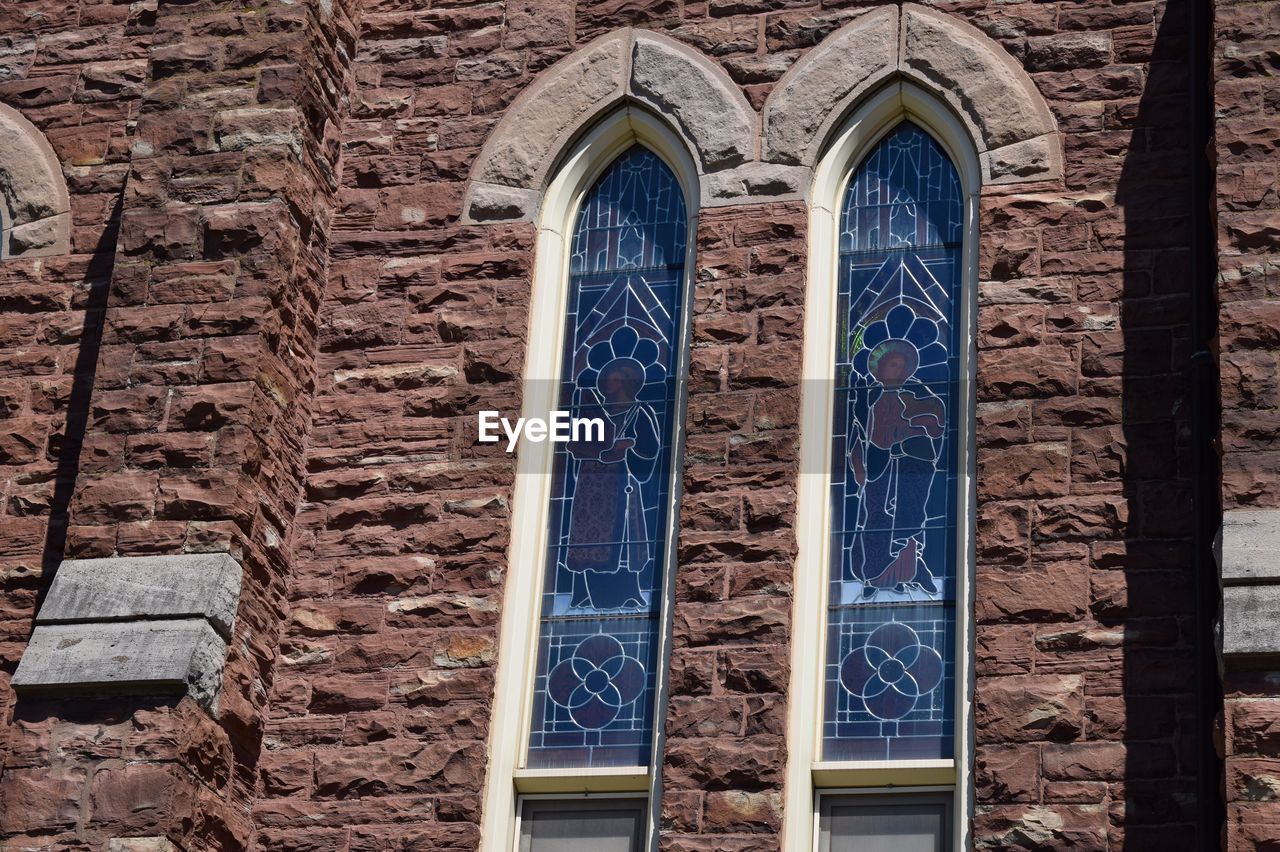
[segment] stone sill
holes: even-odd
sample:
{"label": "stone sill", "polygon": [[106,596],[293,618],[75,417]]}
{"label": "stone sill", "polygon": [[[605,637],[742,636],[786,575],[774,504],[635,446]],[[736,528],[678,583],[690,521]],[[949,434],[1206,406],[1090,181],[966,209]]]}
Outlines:
{"label": "stone sill", "polygon": [[647,792],[650,787],[650,773],[648,767],[604,767],[598,768],[563,769],[517,769],[514,774],[515,789],[522,794],[563,793],[580,793]]}
{"label": "stone sill", "polygon": [[948,759],[933,760],[819,762],[812,765],[813,786],[817,789],[844,788],[950,786],[955,785],[957,774],[954,760]]}

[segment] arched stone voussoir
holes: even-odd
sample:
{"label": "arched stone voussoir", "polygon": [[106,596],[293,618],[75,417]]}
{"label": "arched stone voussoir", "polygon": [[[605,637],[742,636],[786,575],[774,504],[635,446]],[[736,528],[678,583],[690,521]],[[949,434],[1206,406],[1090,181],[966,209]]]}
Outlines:
{"label": "arched stone voussoir", "polygon": [[65,179],[57,156],[41,132],[15,109],[0,104],[0,196],[3,200],[4,212],[0,219],[3,229],[3,243],[0,247],[0,258],[36,257],[64,254],[70,251],[70,204]]}
{"label": "arched stone voussoir", "polygon": [[624,98],[630,61],[631,30],[623,30],[596,39],[548,68],[518,96],[495,127],[482,149],[471,174],[474,182],[523,190],[542,189],[552,164],[569,139],[603,110]]}
{"label": "arched stone voussoir", "polygon": [[[902,45],[899,63],[902,73],[946,98],[969,126],[980,154],[1006,148],[1002,160],[1022,159],[1022,164],[1006,175],[1022,170],[1021,179],[1043,179],[1061,171],[1061,157],[1054,118],[1038,89],[1021,64],[1001,46],[973,26],[952,16],[917,4],[907,3],[902,6]],[[1039,144],[1021,144],[1042,138]]]}
{"label": "arched stone voussoir", "polygon": [[756,138],[758,134],[757,116],[741,90],[721,67],[693,48],[660,34],[636,30],[628,91],[635,100],[648,106],[657,114],[671,117],[697,153],[700,173],[705,174],[736,166],[754,158]]}
{"label": "arched stone voussoir", "polygon": [[784,73],[767,99],[763,117],[762,159],[769,163],[813,167],[835,127],[863,98],[895,79],[913,83],[948,104],[967,129],[982,161],[984,183],[1003,183],[1052,179],[1062,176],[1061,144],[1053,116],[1030,76],[1004,48],[971,25],[948,14],[913,3],[869,10],[830,35]]}
{"label": "arched stone voussoir", "polygon": [[548,68],[513,102],[484,145],[473,168],[464,206],[464,217],[471,222],[532,220],[558,158],[587,126],[626,103],[637,105],[669,123],[693,156],[704,188],[709,176],[727,172],[754,162],[758,127],[757,116],[740,89],[722,68],[698,51],[659,33],[628,29],[601,36]]}
{"label": "arched stone voussoir", "polygon": [[820,149],[835,123],[848,113],[852,104],[896,72],[898,60],[898,6],[883,6],[865,12],[827,37],[796,62],[777,83],[764,104],[762,158],[765,162],[812,167],[820,155]]}

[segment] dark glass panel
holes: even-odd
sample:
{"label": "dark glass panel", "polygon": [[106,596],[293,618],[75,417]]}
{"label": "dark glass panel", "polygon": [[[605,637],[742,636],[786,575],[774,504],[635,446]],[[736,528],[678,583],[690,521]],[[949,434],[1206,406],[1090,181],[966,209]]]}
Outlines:
{"label": "dark glass panel", "polygon": [[604,433],[556,445],[534,711],[527,765],[568,767],[647,764],[652,736],[657,637],[671,487],[671,459],[687,233],[683,196],[672,172],[654,153],[637,144],[612,164],[587,195],[573,235],[560,405],[578,417],[598,419]]}
{"label": "dark glass panel", "polygon": [[960,348],[958,321],[963,200],[957,174],[937,142],[915,125],[905,121],[881,141],[855,172],[845,196],[841,219],[835,398],[833,432],[832,521],[824,760],[951,757],[954,701],[952,633],[955,625],[958,359]]}

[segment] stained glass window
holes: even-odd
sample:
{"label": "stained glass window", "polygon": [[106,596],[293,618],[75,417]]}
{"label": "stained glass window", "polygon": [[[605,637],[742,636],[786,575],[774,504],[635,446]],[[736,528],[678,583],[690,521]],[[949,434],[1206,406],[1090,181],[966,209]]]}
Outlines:
{"label": "stained glass window", "polygon": [[858,167],[845,194],[841,216],[832,478],[832,529],[823,744],[824,760],[922,759],[952,757],[955,679],[953,637],[955,631],[958,355],[960,348],[958,321],[963,202],[956,169],[936,142],[916,125],[905,121],[888,134]]}
{"label": "stained glass window", "polygon": [[672,171],[649,149],[636,144],[613,163],[586,196],[572,239],[560,406],[577,417],[602,420],[605,434],[556,445],[531,732],[527,761],[529,767],[569,767],[647,765],[652,739],[660,609],[672,480],[671,458],[687,235],[686,211],[680,187]]}

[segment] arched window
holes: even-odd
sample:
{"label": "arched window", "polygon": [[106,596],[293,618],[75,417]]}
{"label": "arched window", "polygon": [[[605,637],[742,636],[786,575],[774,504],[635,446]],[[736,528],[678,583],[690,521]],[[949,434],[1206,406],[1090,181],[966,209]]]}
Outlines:
{"label": "arched window", "polygon": [[831,526],[823,760],[952,758],[954,732],[954,651],[956,574],[958,315],[964,199],[956,169],[930,134],[905,120],[880,140],[852,175],[840,213]]}
{"label": "arched window", "polygon": [[890,816],[897,841],[918,848],[962,848],[967,833],[972,745],[969,729],[972,539],[973,330],[977,199],[981,172],[976,148],[962,125],[941,102],[904,80],[871,97],[836,133],[816,167],[810,199],[810,277],[807,296],[795,615],[785,846],[792,848],[821,848],[854,848]]}
{"label": "arched window", "polygon": [[628,105],[603,118],[561,158],[541,198],[522,407],[526,419],[565,411],[580,426],[567,442],[522,443],[518,450],[509,557],[480,847],[487,852],[558,850],[589,837],[592,850],[635,849],[652,838],[658,820],[660,779],[654,756],[661,749],[660,715],[671,613],[673,533],[679,496],[678,459],[683,423],[680,375],[687,369],[693,219],[699,188],[696,165],[680,137],[645,110]]}
{"label": "arched window", "polygon": [[560,407],[576,417],[601,424],[598,431],[557,446],[553,473],[536,676],[527,764],[531,767],[645,766],[649,762],[654,722],[656,678],[667,526],[671,511],[673,426],[683,315],[687,219],[682,192],[674,174],[654,152],[637,143],[616,159],[586,194],[571,239],[569,289],[562,355]]}

